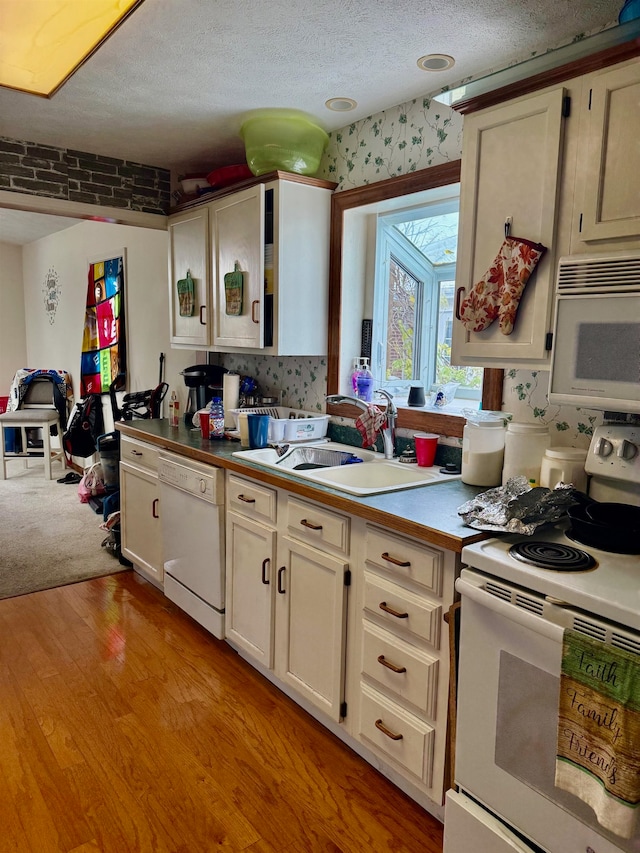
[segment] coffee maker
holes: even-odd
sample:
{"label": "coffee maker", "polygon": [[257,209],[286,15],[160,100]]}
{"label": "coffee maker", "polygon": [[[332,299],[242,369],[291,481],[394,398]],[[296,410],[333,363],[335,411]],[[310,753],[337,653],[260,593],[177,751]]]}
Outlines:
{"label": "coffee maker", "polygon": [[217,365],[200,364],[186,368],[181,372],[188,390],[188,398],[184,418],[186,426],[191,425],[193,415],[199,410],[205,408],[214,396],[223,396],[223,375],[228,371],[224,367]]}

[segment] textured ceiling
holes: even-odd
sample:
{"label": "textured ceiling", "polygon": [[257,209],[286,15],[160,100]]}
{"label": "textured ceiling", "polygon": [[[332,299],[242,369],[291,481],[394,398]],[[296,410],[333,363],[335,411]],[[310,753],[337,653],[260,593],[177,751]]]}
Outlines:
{"label": "textured ceiling", "polygon": [[[614,23],[624,0],[528,0],[385,0],[146,0],[51,100],[0,88],[0,136],[86,151],[170,169],[176,174],[244,161],[244,148],[238,133],[243,111],[270,106],[298,108],[314,114],[327,131],[428,93],[568,42],[577,34],[594,32]],[[452,69],[438,74],[421,71],[415,61],[427,53],[451,54],[457,61]],[[355,98],[359,108],[349,113],[332,113],[323,105],[329,97]]]}

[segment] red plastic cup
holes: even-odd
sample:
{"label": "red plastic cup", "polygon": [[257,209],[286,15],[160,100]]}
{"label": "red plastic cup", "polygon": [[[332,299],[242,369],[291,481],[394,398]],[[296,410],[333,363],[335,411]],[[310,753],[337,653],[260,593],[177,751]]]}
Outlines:
{"label": "red plastic cup", "polygon": [[199,412],[200,426],[203,439],[209,439],[210,435],[210,431],[209,412]]}
{"label": "red plastic cup", "polygon": [[416,454],[418,466],[423,467],[430,467],[434,464],[437,445],[439,436],[437,434],[423,433],[416,433],[414,437],[415,443]]}

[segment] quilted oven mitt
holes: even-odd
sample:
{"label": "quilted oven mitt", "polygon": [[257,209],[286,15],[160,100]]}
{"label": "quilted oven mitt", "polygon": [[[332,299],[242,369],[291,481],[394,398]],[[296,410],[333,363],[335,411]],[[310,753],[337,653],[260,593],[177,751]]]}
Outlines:
{"label": "quilted oven mitt", "polygon": [[505,336],[512,333],[520,299],[529,278],[546,249],[542,244],[514,237],[506,237],[496,257],[486,273],[474,286],[469,295],[462,303],[460,309],[460,319],[467,330],[476,332],[484,330],[498,318],[500,330]]}

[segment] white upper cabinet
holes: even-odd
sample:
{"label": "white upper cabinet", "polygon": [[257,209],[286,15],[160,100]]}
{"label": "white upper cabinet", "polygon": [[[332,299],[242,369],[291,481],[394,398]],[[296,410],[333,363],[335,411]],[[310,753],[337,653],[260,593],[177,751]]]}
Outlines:
{"label": "white upper cabinet", "polygon": [[565,88],[560,88],[467,116],[464,120],[461,186],[461,208],[456,283],[456,311],[496,258],[505,237],[505,222],[510,221],[510,235],[542,244],[547,248],[523,294],[512,334],[502,334],[498,319],[481,332],[468,331],[456,316],[453,330],[452,363],[511,367],[520,362],[528,364],[535,360],[543,362],[546,358],[546,336],[551,326],[553,283],[557,248],[556,239],[560,177],[560,162],[563,148]]}
{"label": "white upper cabinet", "polygon": [[[265,189],[263,183],[239,192],[212,203],[211,210],[212,280],[215,309],[213,343],[218,348],[235,347],[253,349],[264,347],[264,257]],[[240,287],[225,287],[225,278],[229,274],[234,274],[242,283]]]}
{"label": "white upper cabinet", "polygon": [[[268,355],[325,355],[327,351],[329,244],[331,197],[335,184],[302,176],[274,173],[244,184],[242,189],[212,194],[186,211],[170,217],[170,264],[172,313],[171,340],[174,345],[210,349],[214,351],[261,352]],[[193,271],[202,269],[207,305],[202,311],[203,330],[197,327],[201,319],[198,313],[201,303],[197,302],[194,316],[185,319],[179,313],[176,281],[186,276],[186,265]]]}
{"label": "white upper cabinet", "polygon": [[210,344],[208,307],[210,303],[209,249],[208,237],[209,228],[207,207],[201,207],[170,217],[168,226],[169,248],[169,274],[170,340],[172,344],[206,347]]}
{"label": "white upper cabinet", "polygon": [[627,64],[595,73],[585,78],[582,112],[585,120],[581,128],[582,143],[576,181],[576,203],[572,252],[579,253],[607,250],[612,240],[617,242],[615,248],[638,247],[640,235],[640,61],[634,60]]}
{"label": "white upper cabinet", "polygon": [[[640,248],[640,59],[636,58],[565,81],[560,85],[470,114],[464,117],[461,189],[461,203],[452,364],[508,368],[520,367],[548,369],[557,265],[561,256]],[[505,219],[511,218],[511,235],[546,245],[547,250],[523,291],[512,334],[503,336],[497,320],[481,332],[468,331],[459,319],[459,307],[496,257],[504,236]]]}

